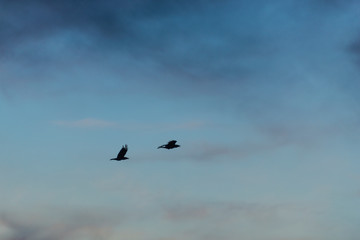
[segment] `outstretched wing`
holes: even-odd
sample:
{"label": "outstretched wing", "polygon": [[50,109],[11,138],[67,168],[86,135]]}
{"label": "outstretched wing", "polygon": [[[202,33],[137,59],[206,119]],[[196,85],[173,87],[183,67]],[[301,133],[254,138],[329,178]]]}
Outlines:
{"label": "outstretched wing", "polygon": [[117,156],[118,159],[120,159],[124,157],[128,149],[127,145],[123,146],[121,150],[119,152]]}
{"label": "outstretched wing", "polygon": [[168,142],[168,145],[172,146],[176,144],[177,141],[176,140],[172,140]]}

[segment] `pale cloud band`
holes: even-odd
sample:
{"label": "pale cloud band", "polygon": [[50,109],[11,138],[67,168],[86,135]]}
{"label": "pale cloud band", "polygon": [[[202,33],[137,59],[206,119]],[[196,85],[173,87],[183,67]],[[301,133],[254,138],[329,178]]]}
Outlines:
{"label": "pale cloud band", "polygon": [[52,124],[57,126],[79,128],[112,128],[124,130],[173,130],[184,130],[189,129],[187,130],[201,128],[210,124],[206,122],[199,120],[193,120],[181,122],[171,123],[150,123],[142,122],[128,123],[113,121],[109,121],[100,119],[90,118],[83,118],[85,119],[73,120],[60,120],[52,121]]}
{"label": "pale cloud band", "polygon": [[90,118],[86,118],[84,119],[69,121],[53,121],[53,124],[59,126],[69,127],[84,128],[96,128],[111,127],[115,127],[119,124],[118,123],[104,120]]}

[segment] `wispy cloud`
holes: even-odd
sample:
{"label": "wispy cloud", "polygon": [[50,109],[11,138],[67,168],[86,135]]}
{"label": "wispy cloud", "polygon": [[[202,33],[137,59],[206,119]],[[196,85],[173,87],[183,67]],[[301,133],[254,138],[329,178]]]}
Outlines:
{"label": "wispy cloud", "polygon": [[143,124],[143,127],[147,129],[151,129],[170,130],[189,130],[201,128],[211,125],[208,121],[195,120],[191,120],[191,121],[178,122],[172,123],[168,123],[148,124]]}
{"label": "wispy cloud", "polygon": [[360,36],[356,36],[358,37],[352,41],[348,46],[347,49],[354,61],[357,65],[358,66],[360,66]]}
{"label": "wispy cloud", "polygon": [[97,128],[114,127],[118,126],[118,123],[115,122],[98,119],[88,118],[83,119],[70,121],[53,121],[53,124],[60,126],[70,127],[85,128]]}
{"label": "wispy cloud", "polygon": [[[266,205],[246,203],[238,203],[212,202],[214,203],[190,204],[180,204],[169,207],[165,207],[165,218],[172,221],[185,221],[202,219],[209,218],[207,219],[216,218],[223,218],[226,216],[230,219],[240,214],[243,215],[247,215],[251,218],[257,218],[261,216],[268,215],[273,217],[277,216],[276,212],[285,206],[270,205]],[[268,212],[268,214],[264,213]]]}
{"label": "wispy cloud", "polygon": [[87,239],[91,240],[100,239],[112,239],[114,228],[120,223],[112,214],[90,211],[84,212],[78,210],[70,212],[66,211],[62,212],[52,211],[53,214],[56,214],[56,217],[50,217],[39,214],[31,217],[7,214],[0,214],[0,235],[1,239],[8,240],[20,239],[23,240],[58,240],[81,239]]}
{"label": "wispy cloud", "polygon": [[133,123],[125,122],[109,121],[100,119],[90,118],[83,118],[85,119],[73,120],[62,120],[52,121],[53,125],[65,127],[84,128],[114,128],[126,130],[137,131],[158,130],[162,131],[177,130],[189,130],[201,128],[211,124],[204,121],[198,120],[193,120],[180,122],[170,123],[158,123],[136,122],[131,122]]}
{"label": "wispy cloud", "polygon": [[[236,239],[240,236],[245,239],[312,239],[311,236],[317,234],[325,229],[321,226],[316,226],[320,229],[315,229],[313,224],[317,222],[317,219],[322,217],[322,213],[325,209],[320,208],[313,206],[309,206],[302,204],[290,204],[250,203],[220,202],[209,202],[205,203],[181,204],[164,207],[164,218],[168,221],[178,224],[184,224],[188,226],[187,233],[191,232],[192,237],[198,239],[219,239],[216,237],[221,237],[229,239]],[[207,232],[203,232],[204,225]],[[216,226],[216,228],[208,227],[210,226]],[[262,229],[260,231],[255,229]]]}
{"label": "wispy cloud", "polygon": [[[204,141],[200,142],[187,143],[187,146],[182,145],[182,151],[177,153],[176,156],[172,155],[170,159],[177,160],[186,160],[203,162],[205,163],[209,161],[222,161],[227,160],[232,161],[245,160],[251,157],[256,156],[260,154],[268,154],[275,150],[285,146],[293,143],[287,142],[282,138],[277,139],[266,139],[255,141],[251,141],[238,143],[224,144],[225,143],[208,142]],[[167,159],[170,157],[168,156],[157,155],[153,157],[156,159]],[[150,153],[147,155],[152,156],[152,154]]]}
{"label": "wispy cloud", "polygon": [[171,221],[186,221],[190,220],[191,221],[199,219],[203,219],[208,217],[210,213],[208,208],[205,206],[184,206],[179,205],[169,208],[167,208],[165,212],[165,218]]}
{"label": "wispy cloud", "polygon": [[[34,214],[19,213],[15,214],[5,213],[0,214],[0,239],[5,240],[63,240],[80,239],[95,240],[100,239],[115,240],[125,236],[130,240],[165,239],[201,239],[206,236],[213,240],[215,236],[223,236],[229,239],[236,239],[244,234],[248,236],[258,236],[245,229],[256,223],[255,227],[262,227],[261,237],[265,231],[270,236],[290,236],[302,235],[296,227],[299,223],[303,229],[310,229],[311,221],[306,221],[317,217],[318,211],[308,207],[294,204],[271,204],[249,203],[214,202],[193,203],[189,202],[180,204],[170,203],[161,207],[156,211],[139,211],[123,213],[118,211],[86,209],[52,209],[45,214],[38,213]],[[288,227],[296,231],[289,233],[276,234],[271,228],[283,229]],[[172,229],[174,223],[180,227],[174,232],[162,228]],[[216,229],[209,226],[217,226]],[[129,222],[136,225],[129,225]]]}

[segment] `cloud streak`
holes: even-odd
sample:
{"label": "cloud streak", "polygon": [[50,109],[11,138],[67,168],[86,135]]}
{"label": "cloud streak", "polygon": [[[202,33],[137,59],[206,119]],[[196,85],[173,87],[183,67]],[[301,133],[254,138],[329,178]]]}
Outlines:
{"label": "cloud streak", "polygon": [[143,122],[133,123],[102,120],[103,119],[87,118],[76,120],[62,120],[52,121],[53,125],[62,127],[79,128],[111,128],[132,131],[145,131],[152,130],[163,131],[186,130],[192,130],[202,128],[209,125],[207,122],[199,120],[186,121],[182,122],[172,123],[149,123]]}
{"label": "cloud streak", "polygon": [[87,118],[78,120],[70,121],[53,121],[53,125],[54,124],[58,126],[70,127],[81,128],[99,128],[110,127],[114,127],[118,126],[118,123],[109,121],[91,118]]}
{"label": "cloud streak", "polygon": [[[312,239],[312,234],[317,234],[327,228],[317,224],[317,220],[322,217],[324,209],[298,204],[281,204],[259,203],[245,203],[223,202],[212,203],[211,202],[198,204],[181,204],[164,207],[165,213],[164,218],[174,224],[181,225],[183,224],[187,226],[185,233],[192,233],[188,236],[198,239],[217,239],[221,237],[229,239],[235,239],[240,236],[245,239]],[[316,224],[318,228],[318,229],[312,225]],[[204,233],[202,229],[208,229]],[[216,228],[210,227],[215,225]]]}

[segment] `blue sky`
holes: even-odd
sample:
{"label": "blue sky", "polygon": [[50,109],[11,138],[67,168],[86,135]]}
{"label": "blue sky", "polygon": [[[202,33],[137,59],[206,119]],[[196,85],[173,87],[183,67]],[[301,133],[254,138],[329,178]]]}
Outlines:
{"label": "blue sky", "polygon": [[[360,4],[354,0],[284,0],[166,1],[162,0],[110,1],[16,1],[0,0],[0,141],[1,145],[0,158],[0,238],[6,240],[113,240],[117,239],[140,240],[220,240],[358,240],[360,219],[359,130]],[[123,144],[129,144],[128,161],[116,162],[108,160],[117,154]],[[156,148],[172,139],[177,139],[181,147],[170,151]]]}

